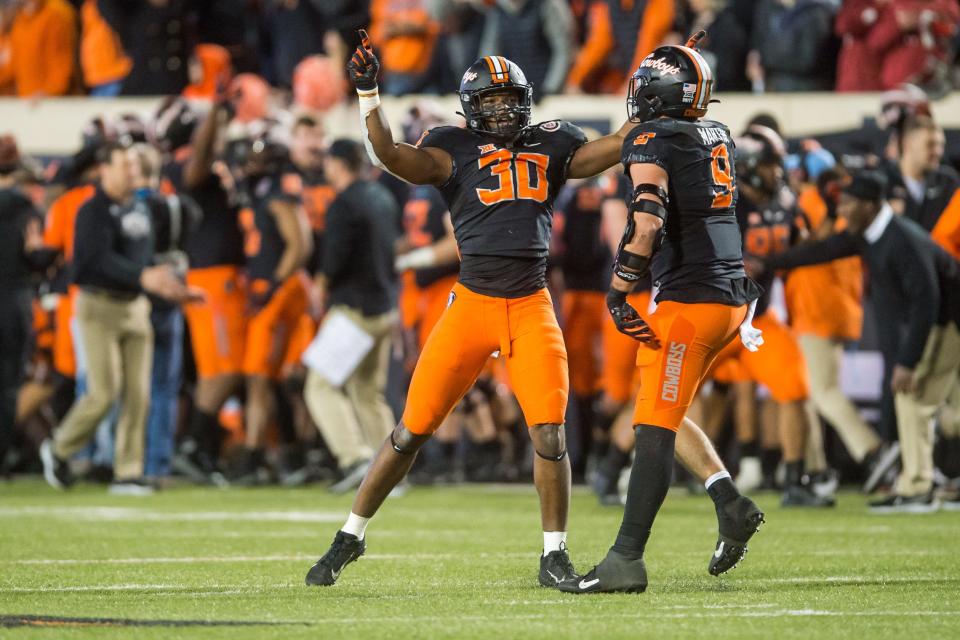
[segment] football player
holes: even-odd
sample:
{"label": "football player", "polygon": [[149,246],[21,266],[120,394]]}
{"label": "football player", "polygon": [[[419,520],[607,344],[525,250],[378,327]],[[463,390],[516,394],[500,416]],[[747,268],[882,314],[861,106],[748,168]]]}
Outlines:
{"label": "football player", "polygon": [[[833,497],[817,495],[803,480],[807,437],[812,429],[805,406],[810,395],[805,361],[798,341],[792,330],[780,321],[769,307],[770,293],[775,273],[768,270],[758,277],[765,291],[756,304],[756,325],[764,334],[764,348],[754,353],[734,341],[716,358],[716,365],[734,357],[740,364],[739,371],[750,380],[766,386],[777,405],[777,422],[786,470],[786,484],[782,500],[783,506],[833,506]],[[749,266],[788,249],[809,226],[796,206],[796,197],[785,183],[783,165],[786,147],[776,131],[760,125],[752,125],[736,143],[736,166],[740,181],[736,210]]]}
{"label": "football player", "polygon": [[[693,47],[705,33],[701,31],[684,46],[669,45],[657,48],[643,60],[628,84],[627,106],[631,121],[638,123],[623,142],[622,162],[633,183],[629,215],[615,262],[607,304],[617,328],[641,342],[637,357],[641,386],[634,409],[635,453],[623,520],[616,541],[602,562],[585,575],[560,582],[560,590],[573,593],[643,592],[648,584],[643,553],[655,518],[669,488],[678,430],[692,427],[685,414],[714,357],[739,334],[751,350],[763,341],[750,323],[752,303],[760,296],[760,288],[745,274],[735,208],[736,184],[733,163],[733,143],[726,125],[704,119],[710,100],[713,74],[704,59]],[[738,493],[723,465],[704,483],[716,504],[721,533],[714,556],[718,559],[741,558],[764,515],[754,503]],[[627,295],[649,272],[658,287],[656,311],[646,321],[628,302]]]}
{"label": "football player", "polygon": [[403,417],[378,454],[356,496],[350,516],[326,554],[310,569],[305,582],[315,585],[332,585],[345,565],[365,553],[365,526],[394,486],[405,477],[418,451],[472,385],[494,351],[505,361],[536,452],[534,474],[540,499],[544,542],[538,581],[546,587],[576,575],[565,545],[571,479],[563,425],[568,386],[567,355],[545,281],[553,202],[566,179],[593,176],[614,165],[630,123],[614,133],[589,143],[580,129],[564,121],[531,122],[532,88],[517,65],[502,57],[485,56],[469,66],[462,79],[459,92],[467,128],[437,127],[427,132],[416,146],[395,142],[379,101],[376,78],[379,64],[362,31],[362,41],[347,68],[359,94],[364,142],[373,162],[410,183],[436,185],[448,206],[461,256],[460,278],[449,294],[447,307],[426,342],[414,372]]}

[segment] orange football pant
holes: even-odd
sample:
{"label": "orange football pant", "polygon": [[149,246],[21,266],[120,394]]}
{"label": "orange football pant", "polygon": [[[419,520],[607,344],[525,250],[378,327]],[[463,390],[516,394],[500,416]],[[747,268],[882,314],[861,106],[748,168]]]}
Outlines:
{"label": "orange football pant", "polygon": [[809,386],[807,368],[798,340],[790,328],[782,323],[772,311],[768,311],[753,321],[754,326],[762,331],[764,343],[757,352],[750,352],[738,341],[731,342],[718,356],[710,375],[719,381],[728,383],[752,381],[766,386],[774,400],[781,403],[805,400],[809,397]]}
{"label": "orange football pant", "polygon": [[[608,311],[604,307],[603,344],[604,357],[601,383],[606,396],[618,404],[625,404],[639,389],[639,370],[637,366],[637,354],[639,343],[634,339],[618,331]],[[643,318],[648,319],[650,315],[648,311],[651,299],[651,290],[631,293],[628,297],[628,302]]]}
{"label": "orange football pant", "polygon": [[561,316],[563,320],[563,334],[569,360],[570,380],[570,387],[580,398],[588,398],[598,391],[600,384],[600,340],[603,333],[604,323],[608,313],[603,292],[576,290],[567,290],[562,294],[561,309]]}
{"label": "orange football pant", "polygon": [[688,304],[666,301],[659,304],[656,310],[648,319],[648,323],[659,339],[661,345],[656,349],[643,344],[638,349],[636,362],[640,372],[640,391],[637,397],[632,423],[658,426],[677,431],[700,385],[715,358],[738,333],[739,326],[746,316],[747,306],[734,307],[720,304]]}
{"label": "orange football pant", "polygon": [[307,289],[308,285],[306,273],[300,272],[288,277],[279,287],[264,307],[251,317],[248,322],[243,364],[243,373],[247,376],[260,376],[278,380],[289,345],[302,318],[307,313],[308,299]]}
{"label": "orange football pant", "polygon": [[568,376],[566,352],[549,293],[543,289],[529,296],[513,299],[492,297],[475,293],[458,283],[453,288],[449,304],[427,340],[413,373],[402,422],[412,433],[423,435],[432,434],[469,389],[485,366],[491,354],[498,351],[505,360],[514,391],[528,425],[563,424],[568,395]]}
{"label": "orange football pant", "polygon": [[235,375],[241,373],[242,369],[246,331],[246,298],[239,267],[227,265],[189,270],[186,275],[186,283],[203,290],[206,298],[201,302],[184,305],[184,312],[189,327],[192,347],[198,375],[202,378],[209,378],[221,375]]}

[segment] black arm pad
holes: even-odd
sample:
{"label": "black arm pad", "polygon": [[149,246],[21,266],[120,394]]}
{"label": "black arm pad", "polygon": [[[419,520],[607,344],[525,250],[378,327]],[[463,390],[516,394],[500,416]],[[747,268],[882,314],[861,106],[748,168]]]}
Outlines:
{"label": "black arm pad", "polygon": [[632,201],[629,207],[630,215],[632,219],[632,214],[640,212],[646,213],[657,217],[661,220],[665,222],[667,217],[667,210],[665,206],[652,200],[644,199],[640,199]]}
{"label": "black arm pad", "polygon": [[667,192],[659,185],[651,183],[641,183],[635,186],[633,194],[633,199],[637,201],[639,195],[644,194],[654,195],[660,199],[663,205],[667,205],[669,202],[669,197]]}

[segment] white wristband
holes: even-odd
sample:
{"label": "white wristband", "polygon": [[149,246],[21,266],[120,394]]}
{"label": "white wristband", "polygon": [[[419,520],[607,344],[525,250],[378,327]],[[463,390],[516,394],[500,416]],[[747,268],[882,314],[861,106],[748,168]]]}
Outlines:
{"label": "white wristband", "polygon": [[362,120],[365,120],[370,113],[380,105],[380,101],[378,87],[368,91],[357,89],[359,100],[358,102]]}

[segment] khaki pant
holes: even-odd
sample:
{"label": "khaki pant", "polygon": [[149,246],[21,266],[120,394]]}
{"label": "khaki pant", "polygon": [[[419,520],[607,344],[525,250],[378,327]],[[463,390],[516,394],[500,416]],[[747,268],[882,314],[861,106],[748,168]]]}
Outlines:
{"label": "khaki pant", "polygon": [[958,382],[958,371],[960,367],[960,332],[952,322],[943,327],[935,326],[930,333],[923,355],[914,372],[918,391],[913,394],[898,393],[895,397],[895,403],[901,452],[902,470],[896,485],[896,491],[899,495],[910,496],[925,494],[932,488],[933,472],[933,419],[940,407],[945,403]]}
{"label": "khaki pant", "polygon": [[326,318],[342,313],[374,339],[374,346],[342,386],[335,387],[315,371],[308,371],[304,392],[307,406],[324,439],[342,469],[360,461],[372,459],[380,445],[393,429],[396,421],[383,393],[386,387],[390,350],[397,315],[393,312],[376,316],[365,317],[355,310],[339,304],[331,308]]}
{"label": "khaki pant", "polygon": [[81,290],[77,297],[76,316],[78,331],[87,362],[87,392],[75,402],[54,435],[54,454],[65,460],[86,446],[100,422],[119,398],[121,403],[115,441],[114,475],[117,480],[135,479],[143,475],[144,432],[149,406],[153,343],[153,333],[150,320],[151,304],[145,295],[129,301],[121,300],[102,293]]}
{"label": "khaki pant", "polygon": [[862,462],[866,455],[878,447],[881,441],[876,433],[860,416],[855,406],[843,393],[840,387],[839,372],[843,350],[841,341],[834,339],[805,334],[798,337],[807,364],[810,386],[810,400],[817,412],[832,424],[852,457],[858,462]]}

